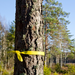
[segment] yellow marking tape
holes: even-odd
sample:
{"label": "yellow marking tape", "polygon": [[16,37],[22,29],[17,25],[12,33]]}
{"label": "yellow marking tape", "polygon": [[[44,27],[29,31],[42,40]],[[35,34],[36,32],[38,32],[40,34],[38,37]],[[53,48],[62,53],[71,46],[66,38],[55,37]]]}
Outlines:
{"label": "yellow marking tape", "polygon": [[38,51],[25,51],[21,52],[21,54],[25,54],[32,55],[44,55],[44,52]]}
{"label": "yellow marking tape", "polygon": [[22,58],[21,54],[34,55],[43,55],[44,57],[45,53],[41,51],[22,51],[22,52],[15,50],[17,51],[12,51],[10,52],[16,53],[19,61],[23,62],[23,58]]}

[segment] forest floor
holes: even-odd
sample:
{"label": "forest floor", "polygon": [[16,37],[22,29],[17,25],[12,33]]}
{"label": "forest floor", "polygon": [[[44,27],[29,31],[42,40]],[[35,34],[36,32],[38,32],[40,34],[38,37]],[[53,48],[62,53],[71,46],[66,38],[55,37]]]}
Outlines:
{"label": "forest floor", "polygon": [[[62,66],[62,67],[61,69],[59,65],[53,65],[51,69],[51,74],[49,75],[75,75],[75,63],[67,63],[67,64]],[[56,73],[55,74],[55,72],[56,72]]]}

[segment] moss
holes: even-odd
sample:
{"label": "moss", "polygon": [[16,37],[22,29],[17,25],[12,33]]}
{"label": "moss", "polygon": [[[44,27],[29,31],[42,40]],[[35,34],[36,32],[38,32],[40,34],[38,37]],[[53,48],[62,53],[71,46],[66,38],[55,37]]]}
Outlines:
{"label": "moss", "polygon": [[23,39],[27,38],[25,37],[27,36],[23,35]]}
{"label": "moss", "polygon": [[31,47],[30,46],[29,51],[31,51],[35,48]]}
{"label": "moss", "polygon": [[32,8],[31,11],[34,11],[34,8]]}
{"label": "moss", "polygon": [[28,4],[25,5],[28,7]]}

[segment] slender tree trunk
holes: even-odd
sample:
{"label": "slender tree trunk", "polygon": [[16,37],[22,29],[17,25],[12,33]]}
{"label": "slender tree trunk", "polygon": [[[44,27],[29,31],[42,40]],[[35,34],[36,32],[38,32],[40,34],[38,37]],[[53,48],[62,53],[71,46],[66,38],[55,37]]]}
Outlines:
{"label": "slender tree trunk", "polygon": [[52,67],[53,61],[53,56],[51,54],[50,61],[50,67]]}
{"label": "slender tree trunk", "polygon": [[[47,56],[48,44],[48,36],[46,32],[47,32],[47,22],[45,22],[45,67],[47,64]],[[46,16],[47,18],[47,14],[46,12]]]}
{"label": "slender tree trunk", "polygon": [[59,55],[57,55],[56,58],[56,64],[59,64]]}
{"label": "slender tree trunk", "polygon": [[[15,38],[16,36],[15,41],[15,50],[23,51],[27,51],[31,50],[36,51],[43,51],[43,38],[42,40],[43,36],[43,28],[42,19],[41,12],[42,0],[16,0],[16,29]],[[18,60],[16,54],[15,56],[15,60],[14,71],[14,75],[43,75],[43,63],[44,57],[40,55],[22,55],[23,59],[23,62],[21,62]]]}
{"label": "slender tree trunk", "polygon": [[[45,33],[45,65],[46,67],[47,63],[47,50],[48,48],[47,47],[48,43],[47,36],[48,38],[47,33]],[[47,26],[45,22],[45,32],[47,31]]]}
{"label": "slender tree trunk", "polygon": [[65,65],[66,63],[66,51],[65,53]]}
{"label": "slender tree trunk", "polygon": [[60,65],[62,69],[62,63],[63,65],[62,58],[62,51],[61,54],[61,65]]}
{"label": "slender tree trunk", "polygon": [[62,40],[60,40],[59,47],[60,45],[61,56],[60,54],[61,61],[60,65],[62,69],[62,63],[63,65],[62,60],[62,47],[61,43],[62,45]]}

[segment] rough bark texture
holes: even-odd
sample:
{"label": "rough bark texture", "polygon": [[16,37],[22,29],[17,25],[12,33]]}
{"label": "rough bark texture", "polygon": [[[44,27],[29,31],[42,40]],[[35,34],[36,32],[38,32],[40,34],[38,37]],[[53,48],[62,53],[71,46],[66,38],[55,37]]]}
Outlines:
{"label": "rough bark texture", "polygon": [[[43,38],[42,40],[43,34],[43,28],[42,19],[41,12],[42,0],[16,0],[16,30],[15,37],[16,35],[15,42],[15,50],[24,51],[31,51],[29,50],[38,51],[43,51]],[[14,71],[14,75],[43,75],[43,63],[44,57],[40,55],[22,55],[23,59],[23,62],[21,62],[18,60],[16,55],[15,54],[15,58]]]}

